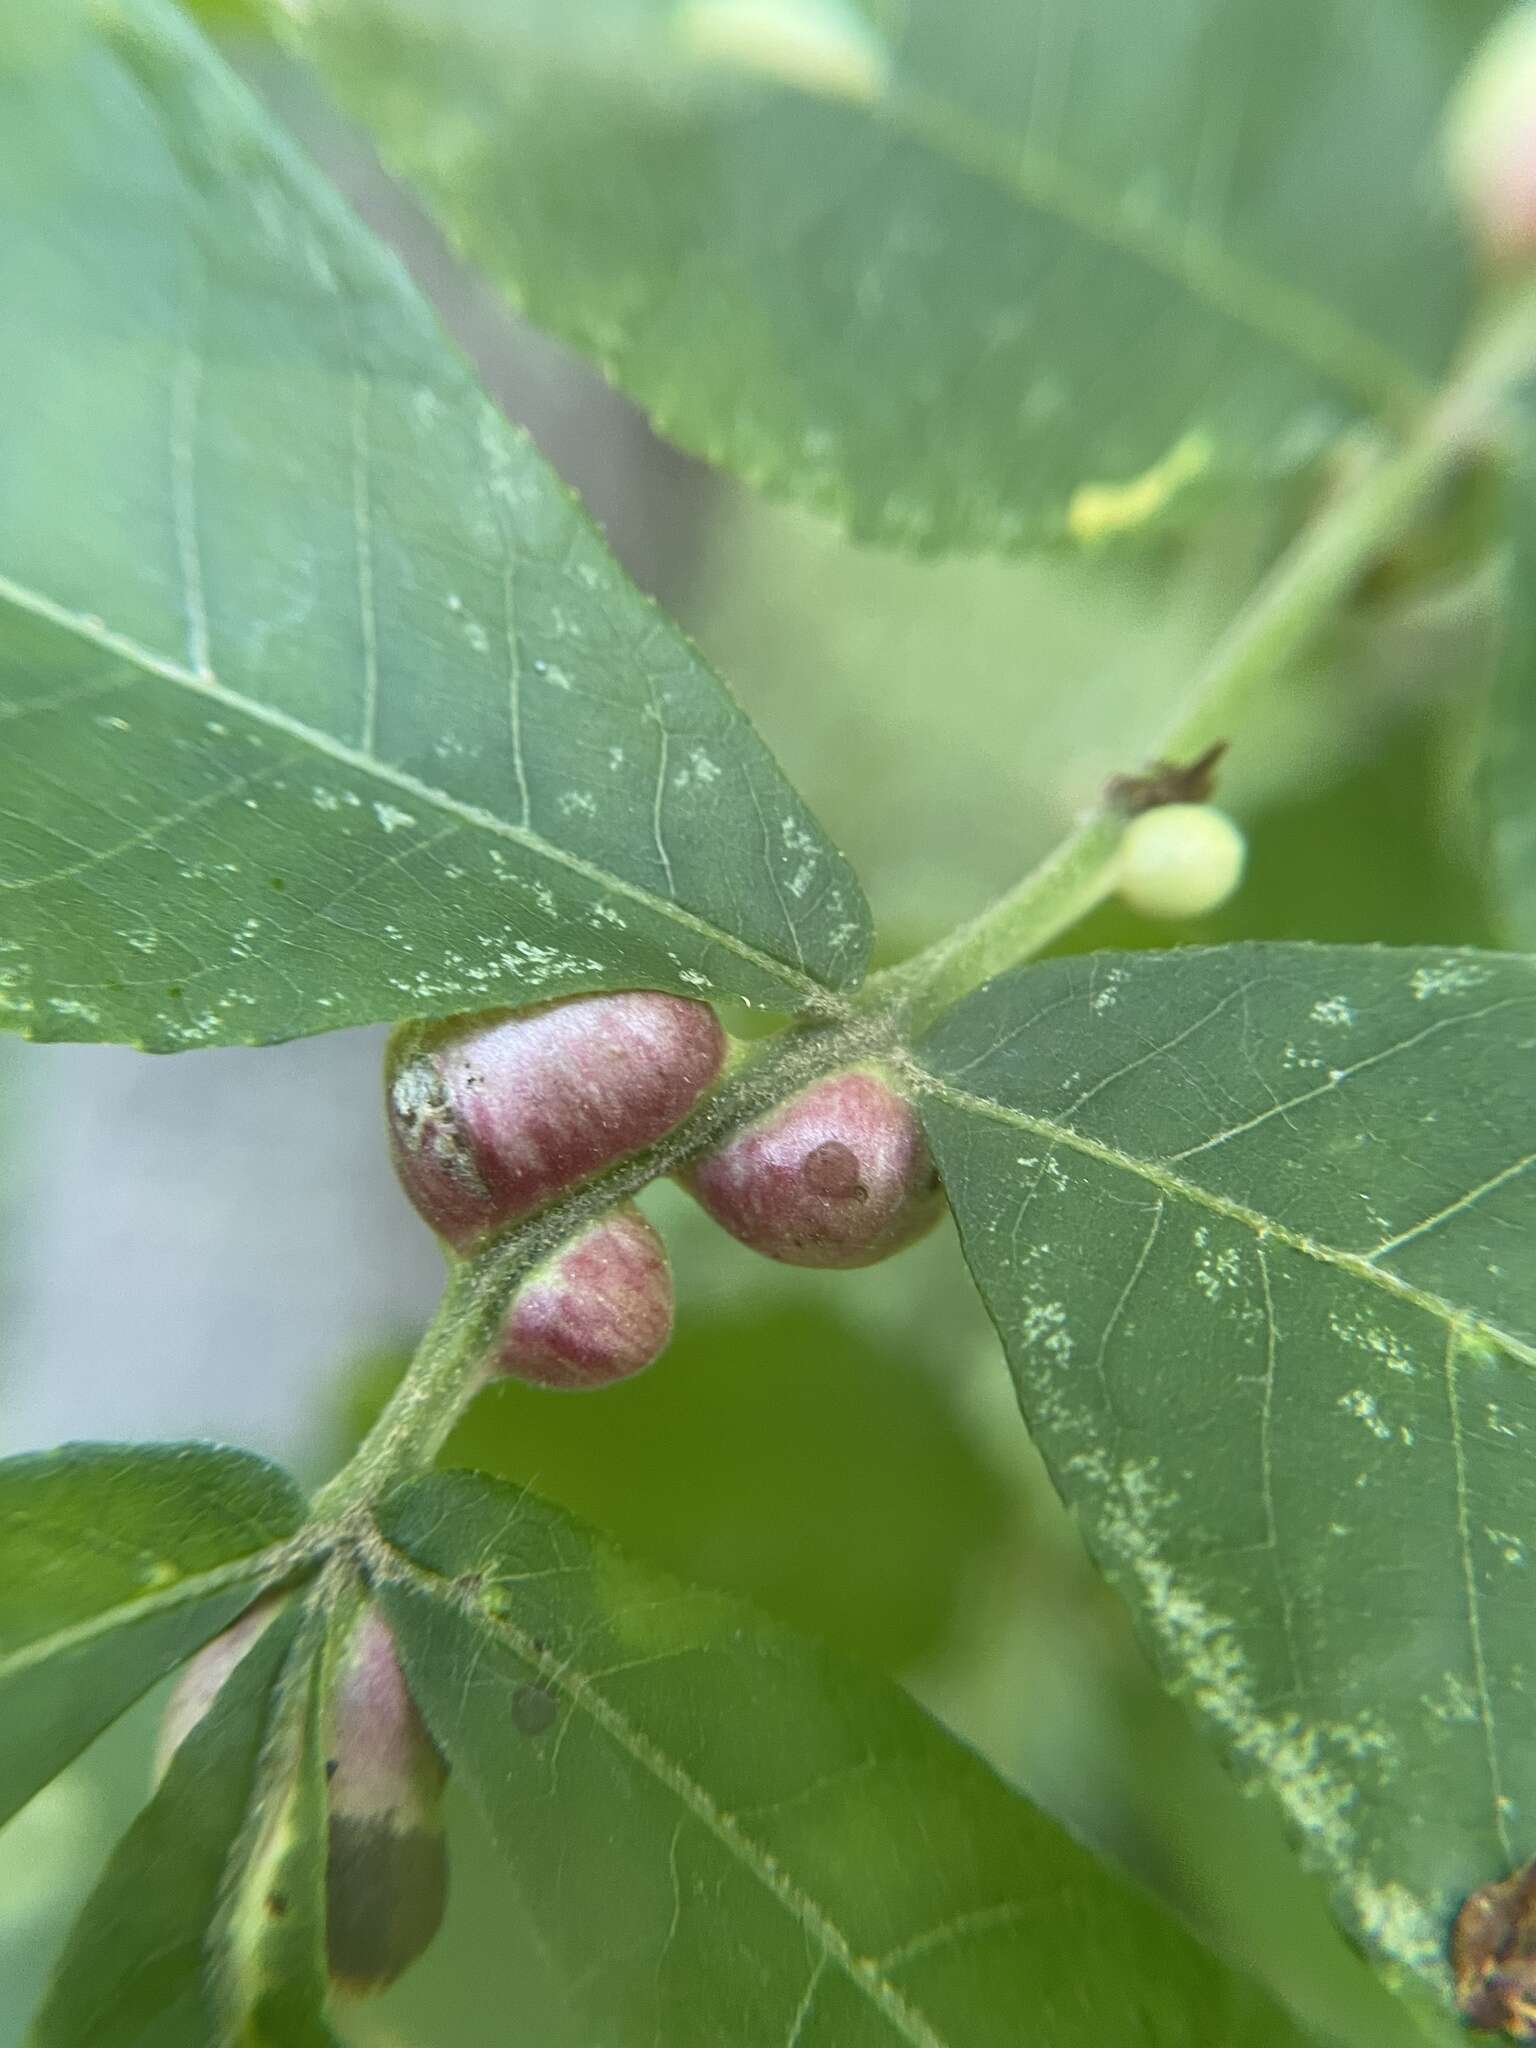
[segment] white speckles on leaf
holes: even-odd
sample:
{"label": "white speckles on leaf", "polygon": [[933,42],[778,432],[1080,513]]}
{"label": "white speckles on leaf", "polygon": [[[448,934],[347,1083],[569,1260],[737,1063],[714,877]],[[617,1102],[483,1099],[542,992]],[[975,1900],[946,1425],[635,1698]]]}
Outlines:
{"label": "white speckles on leaf", "polygon": [[1058,1364],[1065,1364],[1072,1357],[1073,1343],[1067,1324],[1067,1312],[1062,1302],[1033,1300],[1026,1303],[1020,1328],[1020,1341],[1027,1350],[1038,1353]]}
{"label": "white speckles on leaf", "polygon": [[1361,1876],[1351,1885],[1351,1893],[1362,1932],[1368,1941],[1383,1955],[1404,1968],[1421,1974],[1438,1973],[1443,1969],[1445,1936],[1442,1924],[1403,1884],[1390,1880],[1380,1882]]}
{"label": "white speckles on leaf", "polygon": [[1309,1014],[1312,1020],[1318,1023],[1334,1027],[1345,1028],[1352,1026],[1355,1020],[1353,1007],[1346,996],[1335,995],[1315,1002]]}
{"label": "white speckles on leaf", "polygon": [[1329,1309],[1327,1326],[1341,1342],[1374,1355],[1388,1371],[1407,1377],[1413,1377],[1417,1369],[1413,1356],[1396,1332],[1362,1315],[1341,1313],[1338,1309]]}
{"label": "white speckles on leaf", "polygon": [[1204,1257],[1196,1268],[1193,1277],[1196,1288],[1210,1301],[1237,1289],[1242,1279],[1242,1263],[1240,1255],[1234,1247],[1226,1246],[1211,1256]]}
{"label": "white speckles on leaf", "polygon": [[1465,993],[1475,989],[1487,981],[1490,971],[1484,964],[1452,955],[1438,962],[1424,965],[1416,969],[1409,982],[1415,1000],[1424,1001],[1439,997]]}
{"label": "white speckles on leaf", "polygon": [[375,801],[371,807],[383,831],[388,835],[400,830],[415,827],[418,821],[414,815],[384,802]]}
{"label": "white speckles on leaf", "polygon": [[1353,1389],[1338,1398],[1337,1406],[1345,1413],[1363,1423],[1374,1437],[1381,1441],[1391,1441],[1394,1433],[1392,1427],[1381,1418],[1375,1396],[1363,1389]]}

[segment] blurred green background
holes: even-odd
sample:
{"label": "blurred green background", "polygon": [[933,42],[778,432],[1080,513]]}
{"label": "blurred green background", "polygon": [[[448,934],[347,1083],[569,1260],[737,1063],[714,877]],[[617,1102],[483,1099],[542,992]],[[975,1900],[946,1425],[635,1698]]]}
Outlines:
{"label": "blurred green background", "polygon": [[[771,1267],[726,1240],[676,1190],[647,1197],[671,1247],[681,1295],[678,1341],[655,1371],[592,1402],[503,1386],[476,1403],[449,1452],[547,1492],[681,1575],[730,1589],[899,1677],[1003,1772],[1156,1885],[1223,1947],[1267,1976],[1326,2039],[1384,2042],[1399,2024],[1339,1940],[1266,1810],[1240,1802],[1153,1683],[1033,1460],[997,1349],[948,1229],[884,1269],[838,1277]],[[1254,511],[1176,545],[1019,565],[911,563],[861,552],[806,517],[762,506],[668,452],[590,374],[501,313],[374,170],[366,153],[225,9],[230,47],[353,196],[399,245],[500,398],[587,496],[621,554],[713,657],[864,878],[892,959],[970,913],[1044,852],[1111,774],[1145,764],[1211,638],[1280,541],[1284,520]],[[378,1127],[375,1034],[313,1048],[194,1056],[158,1067],[115,1049],[0,1047],[0,1110],[11,1167],[0,1206],[5,1448],[71,1435],[226,1432],[279,1452],[316,1477],[339,1459],[385,1393],[431,1300],[434,1256],[389,1184]],[[1375,574],[1350,616],[1233,752],[1219,794],[1251,833],[1250,877],[1232,905],[1197,929],[1153,928],[1110,908],[1071,938],[1076,947],[1256,938],[1489,942],[1466,780],[1490,653],[1489,593],[1466,564],[1477,508],[1452,504],[1432,541]],[[448,1935],[393,1995],[343,2022],[359,2048],[583,2048],[530,1930],[514,1923],[472,1815],[462,1812]],[[0,2041],[18,2040],[66,1921],[144,1783],[152,1701],[0,1833]],[[96,1322],[80,1322],[81,1260],[89,1257]],[[189,1134],[157,1181],[168,1117]],[[311,1111],[329,1090],[335,1130]]]}

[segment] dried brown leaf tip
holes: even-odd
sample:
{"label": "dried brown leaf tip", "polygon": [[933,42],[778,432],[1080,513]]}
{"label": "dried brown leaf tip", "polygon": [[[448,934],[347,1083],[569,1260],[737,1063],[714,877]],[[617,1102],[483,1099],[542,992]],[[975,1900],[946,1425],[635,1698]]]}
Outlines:
{"label": "dried brown leaf tip", "polygon": [[1213,744],[1194,760],[1183,765],[1158,760],[1143,774],[1114,776],[1105,787],[1105,801],[1110,806],[1132,816],[1160,806],[1179,803],[1205,803],[1214,792],[1217,768],[1231,745],[1223,739]]}
{"label": "dried brown leaf tip", "polygon": [[1451,1936],[1451,1958],[1459,2013],[1469,2026],[1519,2042],[1536,2042],[1536,1864],[1535,1860],[1506,1879],[1483,1886],[1469,1895],[1456,1917]]}

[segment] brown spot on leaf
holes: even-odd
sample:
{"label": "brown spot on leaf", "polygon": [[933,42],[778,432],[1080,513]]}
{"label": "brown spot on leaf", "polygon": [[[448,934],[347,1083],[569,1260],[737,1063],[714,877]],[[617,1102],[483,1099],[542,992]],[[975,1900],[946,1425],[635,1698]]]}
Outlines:
{"label": "brown spot on leaf", "polygon": [[510,1711],[514,1727],[524,1736],[535,1737],[547,1731],[557,1718],[558,1705],[553,1695],[537,1684],[528,1683],[518,1687],[512,1695]]}
{"label": "brown spot on leaf", "polygon": [[1536,2042],[1536,1864],[1535,1860],[1507,1878],[1484,1886],[1469,1895],[1456,1917],[1451,1936],[1451,1957],[1459,2013],[1470,2026],[1520,2042]]}

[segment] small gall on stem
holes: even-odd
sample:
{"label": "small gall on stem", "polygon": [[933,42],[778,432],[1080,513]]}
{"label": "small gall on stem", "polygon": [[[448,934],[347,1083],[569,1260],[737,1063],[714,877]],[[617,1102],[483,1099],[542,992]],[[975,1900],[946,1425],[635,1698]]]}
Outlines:
{"label": "small gall on stem", "polygon": [[1246,840],[1240,828],[1224,813],[1206,804],[1170,803],[1142,811],[1127,825],[1116,855],[1115,888],[1122,901],[1146,917],[1171,920],[1194,918],[1209,914],[1228,900],[1240,883],[1246,861]]}
{"label": "small gall on stem", "polygon": [[1536,258],[1536,6],[1521,4],[1511,9],[1486,38],[1467,69],[1448,109],[1443,140],[1446,171],[1466,218],[1491,263],[1505,267],[1529,264]]}
{"label": "small gall on stem", "polygon": [[855,1069],[819,1080],[694,1164],[683,1180],[710,1215],[735,1237],[768,1256],[790,1264],[828,1268],[851,1268],[876,1263],[924,1235],[937,1221],[945,1206],[936,1170],[913,1108],[879,1073]]}
{"label": "small gall on stem", "polygon": [[[441,1923],[447,1894],[447,1852],[440,1814],[446,1769],[410,1696],[387,1624],[371,1605],[365,1607],[344,1649],[330,1705],[326,1764],[328,1815],[326,1875],[326,1932],[329,1972],[337,1988],[357,1997],[385,1988],[425,1951]],[[156,1782],[163,1777],[176,1751],[211,1708],[224,1683],[284,1603],[280,1596],[262,1599],[197,1654],[188,1665],[168,1702],[155,1755]]]}
{"label": "small gall on stem", "polygon": [[404,1027],[391,1042],[386,1075],[389,1125],[395,1167],[410,1200],[428,1224],[457,1248],[464,1249],[489,1231],[532,1211],[589,1175],[660,1139],[683,1120],[719,1075],[727,1052],[725,1034],[709,1005],[669,995],[641,991],[576,998],[527,1010]]}
{"label": "small gall on stem", "polygon": [[440,1807],[447,1773],[404,1680],[390,1630],[376,1608],[365,1607],[345,1651],[331,1706],[331,1738],[328,1759],[329,1843],[326,1875],[328,1960],[332,1981],[349,1995],[362,1996],[385,1988],[424,1952],[440,1926],[446,1903],[449,1866]]}
{"label": "small gall on stem", "polygon": [[492,1362],[491,1372],[548,1388],[572,1390],[598,1388],[636,1374],[655,1361],[670,1340],[674,1307],[672,1278],[665,1247],[659,1235],[633,1204],[625,1203],[576,1236],[524,1282],[507,1311]]}

